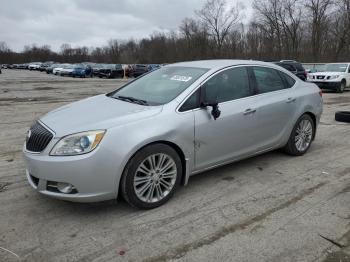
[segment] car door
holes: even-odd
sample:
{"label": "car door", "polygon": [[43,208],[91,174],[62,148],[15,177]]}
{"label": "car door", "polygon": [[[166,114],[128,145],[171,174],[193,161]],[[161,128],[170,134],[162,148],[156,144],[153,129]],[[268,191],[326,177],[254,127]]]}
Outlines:
{"label": "car door", "polygon": [[217,101],[221,115],[215,120],[211,114],[212,106],[202,107],[194,112],[195,116],[195,170],[201,170],[234,159],[249,153],[255,150],[255,139],[256,135],[259,131],[255,119],[255,104],[254,91],[251,87],[249,75],[248,71],[246,67],[233,67],[235,68],[226,69],[214,75],[201,86],[200,91],[202,99],[205,95],[206,100],[210,100]]}
{"label": "car door", "polygon": [[260,150],[266,150],[278,146],[282,141],[284,136],[294,123],[290,120],[295,119],[297,107],[298,97],[297,97],[293,87],[296,83],[296,80],[284,73],[274,68],[256,66],[248,68],[252,72],[253,80],[257,93],[255,101],[256,117],[256,124],[260,131],[256,134],[257,148]]}

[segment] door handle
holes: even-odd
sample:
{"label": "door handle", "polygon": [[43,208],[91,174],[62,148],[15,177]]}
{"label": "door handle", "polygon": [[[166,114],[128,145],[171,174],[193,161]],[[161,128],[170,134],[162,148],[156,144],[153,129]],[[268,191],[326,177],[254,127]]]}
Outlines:
{"label": "door handle", "polygon": [[296,101],[296,98],[295,98],[289,97],[291,98],[288,98],[286,102],[288,103],[292,103]]}
{"label": "door handle", "polygon": [[254,109],[248,109],[244,111],[244,115],[248,115],[253,114],[257,111]]}

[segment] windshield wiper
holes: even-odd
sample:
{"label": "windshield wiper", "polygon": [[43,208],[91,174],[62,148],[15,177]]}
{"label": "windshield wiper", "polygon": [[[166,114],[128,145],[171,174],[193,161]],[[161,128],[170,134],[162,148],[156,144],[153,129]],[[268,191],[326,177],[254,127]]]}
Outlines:
{"label": "windshield wiper", "polygon": [[135,98],[134,97],[124,96],[118,96],[114,98],[119,99],[121,100],[130,102],[142,105],[146,105],[147,107],[148,103],[148,102],[144,100]]}

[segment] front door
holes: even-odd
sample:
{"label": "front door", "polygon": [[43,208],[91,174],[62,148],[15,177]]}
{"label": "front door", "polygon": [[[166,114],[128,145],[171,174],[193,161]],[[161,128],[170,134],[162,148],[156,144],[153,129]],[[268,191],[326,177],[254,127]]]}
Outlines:
{"label": "front door", "polygon": [[211,112],[212,108],[210,106],[194,111],[195,115],[195,169],[200,170],[228,161],[237,157],[248,153],[254,150],[256,133],[259,132],[255,119],[255,101],[254,92],[251,87],[248,75],[248,71],[246,67],[234,67],[217,73],[201,86],[201,93],[205,94],[206,100],[219,102],[220,117],[216,120],[212,117]]}

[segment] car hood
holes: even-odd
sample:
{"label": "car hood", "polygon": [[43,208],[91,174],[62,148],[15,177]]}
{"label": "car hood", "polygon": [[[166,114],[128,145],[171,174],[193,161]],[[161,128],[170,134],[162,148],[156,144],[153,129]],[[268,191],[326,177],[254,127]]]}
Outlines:
{"label": "car hood", "polygon": [[56,136],[59,137],[74,133],[93,130],[106,129],[117,126],[122,125],[156,115],[162,111],[162,106],[145,106],[131,103],[111,98],[104,95],[99,95],[94,97],[88,98],[59,108],[50,112],[41,118],[40,121],[55,132]]}

